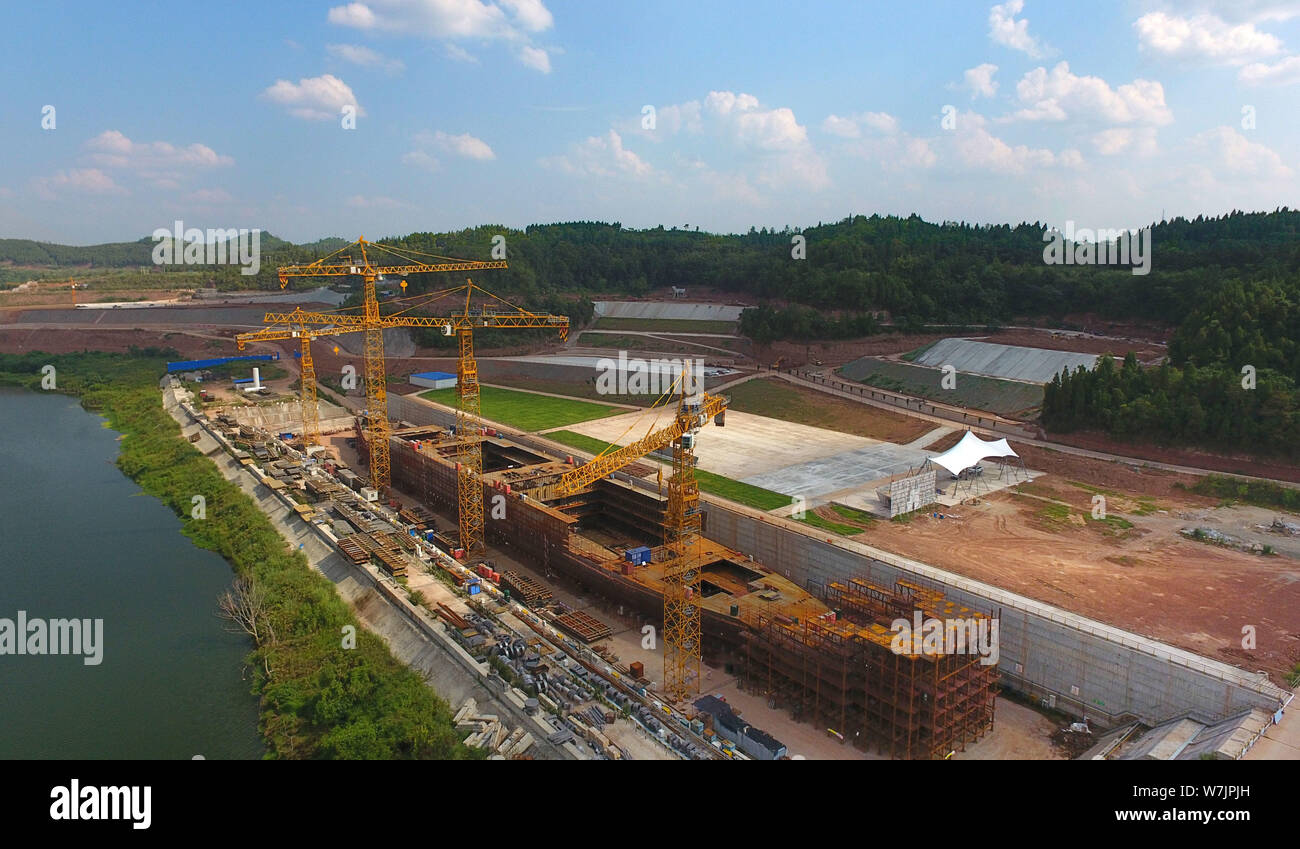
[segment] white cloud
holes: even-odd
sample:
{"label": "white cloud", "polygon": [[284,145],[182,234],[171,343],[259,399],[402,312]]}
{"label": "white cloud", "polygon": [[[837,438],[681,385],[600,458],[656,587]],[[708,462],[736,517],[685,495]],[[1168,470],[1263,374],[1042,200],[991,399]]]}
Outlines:
{"label": "white cloud", "polygon": [[326,48],[330,55],[347,62],[363,67],[371,67],[380,68],[389,73],[399,73],[405,68],[404,63],[396,59],[391,59],[365,46],[345,44],[329,44]]}
{"label": "white cloud", "polygon": [[1039,40],[1028,33],[1028,19],[1016,20],[1015,16],[1023,10],[1024,0],[1007,0],[1007,2],[992,7],[989,14],[989,37],[996,43],[1025,53],[1032,58],[1040,58],[1046,54],[1046,49]]}
{"label": "white cloud", "polygon": [[[200,171],[234,165],[234,158],[219,154],[206,145],[198,143],[180,146],[165,141],[147,142],[135,142],[117,130],[108,130],[87,141],[84,146],[88,152],[85,158],[93,164],[108,169],[124,170],[150,182],[157,188],[178,189],[186,178]],[[88,173],[83,179],[94,180]],[[98,174],[98,169],[89,169]]]}
{"label": "white cloud", "polygon": [[437,159],[425,151],[421,150],[413,150],[403,155],[401,160],[404,164],[429,171],[437,171],[440,165]]}
{"label": "white cloud", "polygon": [[325,74],[319,77],[300,79],[297,84],[281,79],[264,91],[263,96],[272,101],[290,107],[290,115],[309,120],[324,120],[341,118],[343,106],[355,106],[357,117],[366,115],[350,87],[340,79],[330,74]]}
{"label": "white cloud", "polygon": [[446,54],[454,60],[469,63],[478,64],[478,59],[463,48],[453,43],[446,43],[445,48]]}
{"label": "white cloud", "polygon": [[501,0],[502,4],[511,10],[517,23],[530,32],[539,32],[547,30],[553,26],[553,16],[540,0]]}
{"label": "white cloud", "polygon": [[[691,133],[698,133],[702,131],[703,127],[701,116],[702,107],[700,101],[691,101],[678,105],[670,105],[656,111],[656,125],[657,129],[669,135],[684,131]],[[656,138],[661,138],[660,133],[652,132],[648,134]]]}
{"label": "white cloud", "polygon": [[[821,189],[829,183],[825,163],[809,141],[807,129],[798,122],[792,110],[784,107],[766,108],[754,95],[724,91],[710,91],[702,101],[697,100],[656,108],[656,129],[642,128],[642,115],[617,124],[617,129],[660,143],[683,132],[712,138],[710,150],[733,160],[746,157],[754,160],[751,172],[755,183],[771,185],[797,183],[806,188]],[[874,121],[894,120],[882,114],[869,113]]]}
{"label": "white cloud", "polygon": [[152,171],[160,169],[178,169],[205,168],[234,165],[233,157],[218,154],[208,146],[196,143],[181,147],[163,141],[147,143],[134,142],[119,131],[108,130],[88,141],[86,146],[93,161],[106,167],[125,168],[140,171]]}
{"label": "white cloud", "polygon": [[450,135],[442,131],[436,131],[431,140],[433,144],[439,147],[462,157],[480,160],[491,160],[495,158],[495,154],[489,145],[480,139],[469,134]]}
{"label": "white cloud", "polygon": [[1274,56],[1282,52],[1282,43],[1277,37],[1259,30],[1251,23],[1231,25],[1214,15],[1206,14],[1183,17],[1162,12],[1153,12],[1139,18],[1133,25],[1137,31],[1141,47],[1166,57],[1222,64],[1242,64],[1250,60]]}
{"label": "white cloud", "polygon": [[[365,31],[397,33],[447,40],[475,39],[489,41],[498,40],[517,45],[516,55],[520,62],[544,73],[550,73],[550,61],[548,51],[531,45],[531,36],[552,29],[554,17],[541,0],[407,0],[371,0],[367,3],[355,2],[330,8],[326,16],[331,23]],[[465,51],[452,55],[463,60]]]}
{"label": "white cloud", "polygon": [[115,183],[111,177],[98,168],[63,170],[50,177],[36,178],[33,182],[37,194],[46,200],[52,200],[63,194],[92,194],[96,195],[125,194],[126,190]]}
{"label": "white cloud", "polygon": [[889,135],[897,132],[899,128],[897,119],[887,113],[879,112],[867,112],[856,115],[843,117],[832,114],[823,121],[822,129],[831,134],[846,138],[859,138],[862,134],[862,129],[866,128],[881,134]]}
{"label": "white cloud", "polygon": [[1179,0],[1183,11],[1212,15],[1226,20],[1258,23],[1268,21],[1284,21],[1300,15],[1300,4],[1293,0]]}
{"label": "white cloud", "polygon": [[728,91],[711,91],[704,101],[704,107],[706,111],[722,119],[730,128],[735,138],[745,144],[767,151],[783,151],[794,150],[806,145],[808,141],[806,129],[798,123],[791,109],[784,107],[773,109],[761,109],[757,98],[744,93],[738,94]]}
{"label": "white cloud", "polygon": [[1065,150],[1058,155],[1048,149],[1009,144],[986,129],[984,117],[970,112],[958,114],[952,142],[959,162],[971,169],[1005,175],[1019,175],[1031,170],[1047,168],[1059,165],[1072,168],[1081,167],[1085,162],[1078,150]]}
{"label": "white cloud", "polygon": [[984,97],[992,98],[996,94],[999,84],[992,79],[998,70],[998,66],[990,63],[984,63],[973,68],[964,71],[964,87],[970,90],[973,98]]}
{"label": "white cloud", "polygon": [[1262,144],[1249,141],[1241,133],[1229,126],[1220,126],[1196,136],[1192,141],[1192,147],[1209,160],[1202,159],[1201,164],[1212,166],[1216,173],[1260,180],[1288,180],[1295,174],[1273,150]]}
{"label": "white cloud", "polygon": [[1098,152],[1104,155],[1113,155],[1125,153],[1141,156],[1149,156],[1157,153],[1156,132],[1155,127],[1143,127],[1139,128],[1112,128],[1101,131],[1093,135],[1091,140]]}
{"label": "white cloud", "polygon": [[1163,125],[1171,122],[1173,117],[1165,102],[1163,87],[1159,82],[1140,79],[1113,89],[1100,77],[1074,75],[1070,70],[1067,62],[1061,61],[1049,72],[1041,66],[1025,74],[1017,85],[1017,96],[1025,107],[1012,115],[1014,119],[1062,121],[1072,119],[1096,123],[1126,124],[1137,123]]}
{"label": "white cloud", "polygon": [[550,73],[551,69],[550,59],[546,50],[526,45],[519,47],[518,56],[521,63],[543,73]]}
{"label": "white cloud", "polygon": [[823,121],[822,128],[825,132],[844,138],[858,138],[861,134],[857,122],[850,118],[846,118],[831,114]]}
{"label": "white cloud", "polygon": [[1259,63],[1253,63],[1242,67],[1238,74],[1238,79],[1244,83],[1253,84],[1271,84],[1286,85],[1300,82],[1300,56],[1289,56],[1273,64]]}
{"label": "white cloud", "polygon": [[433,133],[423,132],[416,134],[414,138],[415,148],[402,156],[401,160],[404,164],[431,172],[440,170],[440,161],[430,152],[430,149],[440,150],[459,157],[483,161],[495,159],[495,153],[486,142],[468,133],[452,135],[440,130]]}
{"label": "white cloud", "polygon": [[580,176],[645,178],[651,176],[653,168],[636,154],[623,146],[622,137],[612,129],[602,136],[592,136],[576,146],[567,155],[543,158],[541,162],[545,166],[570,174]]}

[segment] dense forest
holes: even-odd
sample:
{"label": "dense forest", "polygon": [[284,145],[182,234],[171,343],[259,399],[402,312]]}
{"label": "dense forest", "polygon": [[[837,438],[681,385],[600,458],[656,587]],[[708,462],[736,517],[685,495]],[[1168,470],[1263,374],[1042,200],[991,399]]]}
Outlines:
{"label": "dense forest", "polygon": [[1243,453],[1300,457],[1300,397],[1295,389],[1300,381],[1300,308],[1294,284],[1280,281],[1229,282],[1210,294],[1183,321],[1169,345],[1169,362],[1154,369],[1141,369],[1131,354],[1118,369],[1110,358],[1103,358],[1094,369],[1059,374],[1045,389],[1042,422],[1049,430],[1066,432],[1085,427],[1103,430],[1117,437],[1190,444]]}
{"label": "dense forest", "polygon": [[[753,336],[772,339],[862,335],[882,311],[895,323],[1003,324],[1025,316],[1053,319],[1072,312],[1176,324],[1233,282],[1273,281],[1293,292],[1300,267],[1300,212],[1284,208],[1271,213],[1235,212],[1219,218],[1175,219],[1153,225],[1153,265],[1148,275],[1134,275],[1128,268],[1045,264],[1044,223],[986,226],[961,223],[929,223],[917,217],[859,216],[803,229],[760,230],[724,235],[676,228],[628,229],[616,223],[580,222],[528,226],[524,231],[490,225],[448,233],[419,232],[380,241],[434,255],[490,259],[494,236],[505,236],[509,270],[487,272],[479,283],[522,303],[550,295],[641,295],[670,286],[709,287],[750,303],[771,305],[768,312],[748,319]],[[152,242],[147,238],[135,243],[74,248],[17,240],[0,240],[0,264],[89,264],[93,266],[149,265]],[[261,273],[243,278],[233,266],[214,270],[214,282],[224,287],[276,287],[275,265],[315,259],[345,243],[335,238],[300,247],[263,233]],[[464,276],[428,275],[419,290],[459,285]],[[806,259],[792,258],[794,236],[804,238]]]}
{"label": "dense forest", "polygon": [[[628,229],[617,223],[578,222],[528,226],[524,231],[489,225],[448,233],[419,232],[379,240],[403,249],[444,256],[489,259],[496,236],[505,236],[509,269],[486,272],[476,282],[529,309],[567,313],[578,327],[590,321],[592,296],[639,296],[674,286],[705,287],[757,306],[742,315],[740,331],[758,342],[862,337],[888,326],[911,329],[934,323],[992,327],[1028,318],[1061,324],[1065,315],[1085,313],[1176,328],[1167,365],[1149,371],[1107,364],[1093,373],[1061,374],[1046,390],[1042,422],[1054,431],[1097,426],[1117,436],[1147,438],[1258,452],[1290,453],[1296,443],[1296,387],[1300,376],[1300,212],[1284,208],[1268,213],[1234,212],[1218,218],[1174,219],[1152,225],[1150,274],[1140,275],[1126,267],[1046,264],[1044,223],[991,226],[927,222],[917,217],[855,216],[801,230],[752,229],[746,234],[714,234],[678,228]],[[17,240],[0,240],[0,265],[120,267],[151,264],[151,239],[141,242],[76,248]],[[298,246],[263,233],[261,272],[245,278],[235,266],[212,268],[212,283],[222,288],[277,287],[276,265],[314,260],[346,244],[339,238]],[[461,285],[464,274],[410,275],[408,296]],[[519,343],[530,334],[482,334],[486,348]],[[428,332],[418,340],[425,345],[450,345],[453,340]],[[1241,389],[1244,366],[1255,369],[1255,389]],[[793,258],[800,238],[805,258]]]}

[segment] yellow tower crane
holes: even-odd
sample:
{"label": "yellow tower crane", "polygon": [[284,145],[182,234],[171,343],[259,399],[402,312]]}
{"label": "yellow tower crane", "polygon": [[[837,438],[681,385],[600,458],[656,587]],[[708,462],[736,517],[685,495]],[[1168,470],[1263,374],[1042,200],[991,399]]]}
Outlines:
{"label": "yellow tower crane", "polygon": [[[567,316],[530,312],[505,301],[470,282],[463,286],[417,296],[419,302],[394,315],[374,317],[331,313],[314,313],[297,309],[289,313],[267,313],[263,321],[277,326],[237,337],[237,343],[301,337],[305,359],[310,360],[309,341],[312,337],[366,331],[365,368],[367,375],[367,429],[372,485],[384,491],[389,487],[389,427],[382,355],[382,331],[390,327],[438,327],[444,335],[459,337],[458,375],[457,434],[460,445],[458,476],[459,521],[462,547],[467,553],[482,549],[484,524],[481,479],[483,467],[480,428],[480,402],[477,364],[474,356],[473,329],[539,328],[557,330],[561,339],[568,337],[569,321]],[[466,302],[462,312],[436,317],[401,314],[424,303],[463,293]],[[315,398],[314,370],[309,388],[307,368],[303,370],[303,396]],[[473,307],[475,293],[502,305]],[[371,363],[374,349],[370,335],[379,337],[379,364]]]}
{"label": "yellow tower crane", "polygon": [[356,332],[357,328],[349,328],[345,330],[309,328],[300,322],[291,322],[285,327],[273,327],[237,335],[236,342],[238,350],[244,350],[247,343],[296,338],[300,340],[300,394],[303,448],[305,452],[309,445],[321,445],[320,422],[316,379],[310,344],[312,338],[334,335],[345,332]]}
{"label": "yellow tower crane", "polygon": [[[283,289],[292,277],[336,277],[361,276],[364,286],[362,315],[347,317],[357,321],[354,328],[365,331],[364,364],[368,413],[366,435],[369,448],[372,485],[385,492],[390,484],[389,434],[391,430],[387,414],[383,334],[384,327],[412,325],[386,325],[380,313],[375,283],[385,275],[400,276],[416,273],[449,272],[506,268],[505,260],[483,261],[458,260],[370,242],[362,238],[321,259],[308,264],[282,266],[276,270]],[[400,263],[376,266],[371,263],[368,249],[383,251],[401,259]],[[314,323],[336,324],[342,316],[302,313],[322,319]],[[360,260],[342,252],[353,248],[359,252]],[[429,262],[405,255],[416,254],[440,261]],[[272,313],[264,320],[275,324]]]}
{"label": "yellow tower crane", "polygon": [[695,476],[695,435],[711,419],[723,427],[729,399],[704,393],[696,378],[691,377],[692,361],[686,360],[678,384],[681,388],[674,423],[608,454],[603,454],[565,474],[548,489],[551,496],[570,496],[631,462],[671,443],[673,456],[673,473],[670,479],[665,524],[665,545],[668,555],[664,577],[664,691],[675,700],[682,700],[699,690],[702,637],[700,596],[702,521],[699,488]]}

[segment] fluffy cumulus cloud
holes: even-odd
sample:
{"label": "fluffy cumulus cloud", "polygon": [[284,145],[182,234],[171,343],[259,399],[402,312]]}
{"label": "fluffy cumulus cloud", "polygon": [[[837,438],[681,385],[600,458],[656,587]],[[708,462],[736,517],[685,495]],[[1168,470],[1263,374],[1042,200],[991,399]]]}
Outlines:
{"label": "fluffy cumulus cloud", "polygon": [[1212,14],[1199,14],[1186,17],[1162,12],[1152,12],[1137,19],[1133,25],[1137,32],[1140,44],[1143,49],[1165,57],[1218,64],[1243,64],[1249,61],[1275,56],[1283,51],[1282,42],[1275,36],[1259,30],[1251,23],[1231,24]]}
{"label": "fluffy cumulus cloud", "polygon": [[1212,169],[1216,176],[1225,176],[1259,181],[1290,180],[1294,175],[1294,170],[1287,166],[1279,155],[1269,147],[1249,140],[1234,128],[1227,126],[1220,126],[1196,136],[1192,141],[1192,147],[1198,154],[1198,159],[1202,165]]}
{"label": "fluffy cumulus cloud", "polygon": [[551,69],[550,57],[546,50],[529,45],[523,45],[519,48],[518,55],[519,61],[526,66],[544,73],[550,73]]}
{"label": "fluffy cumulus cloud", "polygon": [[964,82],[963,87],[971,92],[972,98],[986,97],[991,98],[995,96],[999,85],[993,78],[999,66],[989,63],[984,63],[963,72]]}
{"label": "fluffy cumulus cloud", "polygon": [[1091,140],[1096,150],[1103,155],[1130,154],[1140,156],[1151,156],[1157,152],[1156,129],[1152,127],[1141,127],[1137,128],[1111,128],[1095,133]]}
{"label": "fluffy cumulus cloud", "polygon": [[1000,175],[1022,175],[1034,170],[1055,167],[1078,168],[1083,166],[1084,160],[1079,150],[1067,149],[1055,154],[1051,149],[1009,144],[989,131],[986,120],[978,114],[967,112],[958,115],[950,141],[958,163],[970,170],[988,172]]}
{"label": "fluffy cumulus cloud", "polygon": [[1024,0],[1009,0],[1006,2],[992,7],[989,14],[989,37],[996,43],[1009,48],[1023,52],[1032,58],[1040,58],[1046,55],[1048,51],[1038,38],[1030,35],[1028,30],[1029,24],[1027,19],[1016,18],[1024,9]]}
{"label": "fluffy cumulus cloud", "polygon": [[86,158],[93,164],[102,168],[126,171],[161,188],[175,188],[196,173],[235,164],[232,157],[218,153],[208,146],[200,143],[177,145],[165,141],[135,142],[120,131],[109,129],[85,143]]}
{"label": "fluffy cumulus cloud", "polygon": [[404,154],[401,159],[404,164],[418,169],[432,172],[438,170],[440,165],[436,157],[424,150],[417,149]]}
{"label": "fluffy cumulus cloud", "polygon": [[[370,0],[330,8],[327,17],[330,23],[363,31],[408,34],[448,41],[472,39],[483,41],[501,41],[515,45],[515,55],[523,65],[545,73],[550,72],[550,56],[547,50],[532,43],[533,37],[552,28],[555,19],[541,0]],[[458,47],[453,57],[463,59],[469,55]]]}
{"label": "fluffy cumulus cloud", "polygon": [[823,121],[822,128],[825,132],[844,138],[860,138],[865,131],[888,135],[897,132],[899,127],[897,119],[888,113],[878,112],[866,112],[853,116],[843,117],[832,114]]}
{"label": "fluffy cumulus cloud", "polygon": [[1271,64],[1267,63],[1252,63],[1241,68],[1238,77],[1242,82],[1250,84],[1268,84],[1287,85],[1300,83],[1300,56],[1289,56],[1279,61]]}
{"label": "fluffy cumulus cloud", "polygon": [[107,174],[96,168],[63,170],[50,177],[37,178],[33,184],[38,195],[44,199],[51,200],[68,195],[102,195],[125,194],[126,190],[120,186]]}
{"label": "fluffy cumulus cloud", "polygon": [[655,170],[647,162],[632,151],[624,147],[623,140],[618,132],[612,129],[602,136],[593,136],[576,145],[565,155],[544,158],[540,161],[546,167],[576,176],[609,178],[614,177],[644,179],[651,176]]}
{"label": "fluffy cumulus cloud", "polygon": [[1050,71],[1041,66],[1027,73],[1017,84],[1017,96],[1024,108],[1013,114],[1014,119],[1036,121],[1058,121],[1075,120],[1086,123],[1165,125],[1174,119],[1165,101],[1163,87],[1159,82],[1141,79],[1113,88],[1100,77],[1077,75],[1071,72],[1067,62],[1061,61]]}
{"label": "fluffy cumulus cloud", "polygon": [[326,47],[328,53],[332,56],[343,61],[366,68],[378,68],[394,74],[402,71],[405,67],[403,62],[385,56],[370,48],[364,46],[347,44],[331,44]]}
{"label": "fluffy cumulus cloud", "polygon": [[440,169],[440,163],[432,151],[438,151],[462,158],[480,161],[495,160],[495,153],[486,142],[468,133],[458,134],[450,134],[440,130],[433,133],[421,132],[414,137],[414,149],[403,155],[402,162],[407,165],[421,170],[434,171]]}
{"label": "fluffy cumulus cloud", "polygon": [[264,98],[287,107],[293,116],[309,120],[320,120],[339,119],[345,106],[354,106],[358,117],[366,114],[352,90],[344,81],[330,74],[317,77],[300,79],[297,84],[286,80],[278,80],[263,92]]}
{"label": "fluffy cumulus cloud", "polygon": [[438,131],[429,139],[434,146],[464,158],[479,160],[491,160],[495,158],[495,154],[489,145],[482,140],[468,133],[455,135],[449,134],[442,131]]}

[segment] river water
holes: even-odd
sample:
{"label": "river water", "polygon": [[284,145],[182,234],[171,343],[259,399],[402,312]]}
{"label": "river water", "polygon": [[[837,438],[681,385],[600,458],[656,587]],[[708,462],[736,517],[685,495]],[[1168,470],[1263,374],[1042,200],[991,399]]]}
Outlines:
{"label": "river water", "polygon": [[244,676],[242,660],[252,643],[216,616],[216,598],[232,581],[231,568],[219,555],[195,547],[180,531],[180,519],[115,468],[118,434],[68,396],[0,388],[0,619],[16,621],[21,610],[28,619],[103,619],[101,663],[87,666],[82,655],[0,655],[0,758],[77,758],[224,759],[261,757],[264,749],[257,727],[257,703]]}

